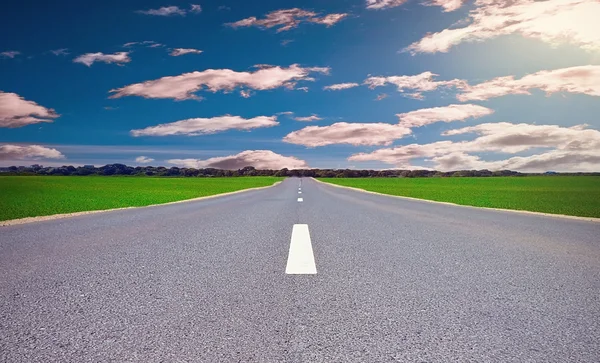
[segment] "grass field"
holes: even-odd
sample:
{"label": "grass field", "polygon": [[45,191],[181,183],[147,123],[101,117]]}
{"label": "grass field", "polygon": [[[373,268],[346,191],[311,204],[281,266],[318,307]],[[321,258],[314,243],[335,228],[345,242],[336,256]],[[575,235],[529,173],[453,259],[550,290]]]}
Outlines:
{"label": "grass field", "polygon": [[176,201],[218,194],[256,187],[268,186],[284,179],[273,177],[206,178],[161,178],[139,177],[107,177],[15,176],[0,177],[0,221],[28,217],[96,210],[149,205]]}
{"label": "grass field", "polygon": [[531,176],[533,177],[445,178],[319,178],[319,180],[339,185],[353,187],[381,193],[402,196],[454,203],[463,205],[520,210],[588,217],[600,217],[600,177],[592,176]]}

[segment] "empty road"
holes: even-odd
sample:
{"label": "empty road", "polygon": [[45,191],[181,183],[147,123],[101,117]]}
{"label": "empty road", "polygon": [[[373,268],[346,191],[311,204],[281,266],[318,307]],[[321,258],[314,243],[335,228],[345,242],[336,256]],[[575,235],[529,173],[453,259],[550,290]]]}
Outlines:
{"label": "empty road", "polygon": [[587,362],[600,362],[600,223],[444,205],[386,197],[337,188],[304,178],[289,178],[275,187],[195,202],[109,212],[0,228],[0,362],[470,362]]}

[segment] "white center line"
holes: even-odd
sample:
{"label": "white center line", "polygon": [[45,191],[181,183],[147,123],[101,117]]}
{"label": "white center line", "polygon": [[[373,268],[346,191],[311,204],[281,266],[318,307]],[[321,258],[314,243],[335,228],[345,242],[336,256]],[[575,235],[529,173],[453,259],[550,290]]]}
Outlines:
{"label": "white center line", "polygon": [[298,194],[302,194],[302,192],[300,191],[298,191]]}
{"label": "white center line", "polygon": [[299,202],[303,202],[303,198],[298,198],[297,201]]}
{"label": "white center line", "polygon": [[295,224],[293,227],[289,252],[285,274],[317,274],[308,225],[306,224]]}

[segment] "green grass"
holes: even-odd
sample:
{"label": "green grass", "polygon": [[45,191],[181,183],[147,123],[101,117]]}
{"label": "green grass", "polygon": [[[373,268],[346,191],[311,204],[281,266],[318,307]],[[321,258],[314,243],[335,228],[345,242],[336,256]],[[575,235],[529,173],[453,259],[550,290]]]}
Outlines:
{"label": "green grass", "polygon": [[478,178],[461,177],[453,178],[319,178],[319,180],[339,185],[359,188],[380,193],[454,203],[463,205],[520,210],[588,217],[600,217],[600,177],[592,176],[532,176],[530,177],[500,177]]}
{"label": "green grass", "polygon": [[89,177],[35,176],[0,176],[0,221],[28,217],[96,210],[149,205],[176,201],[252,188],[272,185],[284,178],[268,177],[208,178],[162,178],[140,177],[107,177],[93,176]]}

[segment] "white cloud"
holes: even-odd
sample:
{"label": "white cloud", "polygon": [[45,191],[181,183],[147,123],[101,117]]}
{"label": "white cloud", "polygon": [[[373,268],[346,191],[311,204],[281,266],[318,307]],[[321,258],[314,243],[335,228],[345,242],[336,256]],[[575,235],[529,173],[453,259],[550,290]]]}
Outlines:
{"label": "white cloud", "polygon": [[335,144],[349,144],[357,146],[362,145],[390,145],[393,141],[411,133],[411,130],[402,126],[383,123],[352,123],[341,122],[326,126],[310,126],[291,133],[285,136],[283,141],[289,143],[303,145],[309,147],[325,146]]}
{"label": "white cloud", "polygon": [[450,12],[459,9],[464,4],[466,0],[429,0],[428,2],[424,3],[424,5],[429,6],[438,6],[442,7],[444,12]]}
{"label": "white cloud", "polygon": [[176,6],[165,6],[167,7],[162,7],[158,9],[140,10],[137,11],[137,13],[148,15],[160,16],[164,16],[179,15],[184,16],[186,13],[186,11]]}
{"label": "white cloud", "polygon": [[201,6],[197,4],[191,4],[190,7],[190,12],[193,13],[200,13],[202,10]]}
{"label": "white cloud", "polygon": [[96,53],[89,53],[81,55],[73,60],[72,62],[86,64],[89,68],[94,62],[115,63],[121,65],[121,64],[130,62],[131,60],[129,57],[129,52],[119,52],[112,54],[106,54],[100,52]]}
{"label": "white cloud", "polygon": [[334,25],[348,16],[348,14],[344,13],[340,13],[336,14],[329,14],[323,17],[319,18],[313,18],[308,20],[309,22],[326,25],[328,27],[330,27]]}
{"label": "white cloud", "polygon": [[239,72],[228,69],[209,69],[201,72],[197,71],[176,76],[169,76],[158,79],[130,85],[109,91],[114,94],[109,98],[117,98],[127,96],[139,96],[147,98],[170,98],[178,100],[193,99],[200,99],[194,93],[205,87],[212,92],[225,91],[232,91],[236,88],[244,86],[254,90],[267,90],[281,87],[294,88],[295,82],[303,80],[307,81],[314,80],[308,75],[314,72],[327,74],[330,68],[316,67],[300,67],[297,63],[286,68],[278,66],[271,66],[262,68],[254,72]]}
{"label": "white cloud", "polygon": [[376,101],[380,101],[388,97],[389,96],[385,93],[381,93],[383,94],[379,94],[376,98]]}
{"label": "white cloud", "polygon": [[[363,83],[372,89],[390,84],[394,84],[397,88],[398,92],[401,92],[405,96],[418,99],[423,99],[421,92],[426,92],[433,91],[439,88],[463,88],[467,83],[463,80],[455,79],[447,81],[437,81],[433,79],[438,75],[428,71],[417,75],[409,76],[390,76],[386,77],[380,76],[369,77]],[[417,92],[404,93],[406,90],[416,91]]]}
{"label": "white cloud", "polygon": [[135,159],[135,160],[137,163],[141,163],[144,164],[149,163],[155,161],[153,160],[155,159],[144,156],[140,156]]}
{"label": "white cloud", "polygon": [[[428,144],[414,144],[379,150],[369,153],[360,153],[352,155],[348,160],[355,161],[379,161],[398,166],[410,165],[411,160],[418,158],[428,158],[435,163],[435,168],[442,171],[465,169],[513,170],[535,172],[550,170],[565,171],[596,171],[600,169],[600,131],[587,129],[585,124],[567,128],[554,125],[513,124],[504,122],[483,124],[447,131],[442,135],[449,136],[473,133],[479,135],[474,139],[460,142],[440,141]],[[517,156],[502,160],[486,161],[472,153],[490,152],[506,154],[514,154],[532,149],[548,149],[543,153],[527,156]]]}
{"label": "white cloud", "polygon": [[450,130],[443,133],[444,136],[452,136],[473,133],[481,136],[470,142],[467,150],[496,151],[507,153],[515,153],[534,148],[554,148],[564,150],[600,150],[600,132],[592,129],[585,129],[586,125],[580,125],[569,128],[552,125],[515,124],[504,122],[490,123]]}
{"label": "white cloud", "polygon": [[21,52],[17,51],[5,51],[0,53],[0,57],[7,58],[11,58],[11,59],[16,57],[16,56],[21,54]]}
{"label": "white cloud", "polygon": [[48,148],[38,145],[17,145],[5,144],[0,146],[0,160],[15,160],[30,159],[34,160],[41,159],[65,159],[64,155],[57,150],[52,148]]}
{"label": "white cloud", "polygon": [[150,48],[162,47],[164,45],[152,40],[148,40],[150,41],[132,42],[130,42],[123,44],[123,47],[129,48],[135,45],[145,45]]}
{"label": "white cloud", "polygon": [[468,25],[461,28],[445,29],[439,32],[426,35],[421,40],[410,45],[405,50],[414,54],[421,53],[447,52],[452,47],[463,42],[482,41],[503,35],[520,34],[525,37],[539,39],[554,46],[564,43],[569,43],[591,51],[600,49],[600,23],[598,19],[600,12],[600,1],[596,0],[484,0],[475,0],[475,9],[470,12],[467,21]]}
{"label": "white cloud", "polygon": [[563,92],[585,94],[592,96],[600,96],[600,65],[588,65],[552,70],[546,70],[527,75],[519,79],[512,76],[499,77],[473,86],[468,86],[463,87],[463,92],[456,97],[459,101],[478,100],[484,100],[509,94],[519,94],[530,95],[530,89],[538,89],[547,93],[548,95],[559,92]]}
{"label": "white cloud", "polygon": [[252,92],[249,90],[242,90],[241,89],[240,94],[243,98],[250,98],[252,96]]}
{"label": "white cloud", "polygon": [[550,170],[564,172],[597,172],[600,167],[600,152],[596,151],[572,151],[554,150],[547,152],[523,157],[519,156],[497,161],[486,161],[477,156],[460,153],[455,153],[439,157],[432,158],[439,170],[472,170],[477,169],[500,170],[513,170],[525,172],[542,172]]}
{"label": "white cloud", "polygon": [[358,83],[342,83],[338,84],[335,84],[327,86],[326,86],[322,89],[327,90],[342,90],[351,88],[356,87],[360,86],[359,85]]}
{"label": "white cloud", "polygon": [[276,116],[260,116],[249,119],[245,119],[239,116],[226,115],[212,118],[195,118],[183,120],[171,123],[161,124],[143,129],[131,130],[131,135],[135,137],[142,136],[160,136],[183,135],[192,136],[217,133],[232,129],[241,130],[248,130],[256,128],[279,126]]}
{"label": "white cloud", "polygon": [[482,106],[471,104],[454,104],[449,106],[420,109],[401,114],[397,114],[400,124],[406,127],[420,127],[429,124],[439,122],[444,122],[463,121],[469,118],[477,118],[489,115],[493,113],[493,110]]}
{"label": "white cloud", "polygon": [[204,160],[190,159],[176,159],[168,160],[168,163],[183,167],[194,168],[213,168],[229,170],[237,170],[247,166],[251,166],[263,170],[267,169],[276,170],[285,168],[292,169],[304,169],[309,168],[305,161],[291,156],[284,156],[269,150],[248,150],[238,154],[222,157],[215,157]]}
{"label": "white cloud", "polygon": [[172,50],[170,54],[172,56],[179,56],[187,54],[199,54],[203,52],[204,51],[196,49],[188,48],[176,48]]}
{"label": "white cloud", "polygon": [[376,10],[390,8],[399,6],[405,3],[408,0],[366,0],[366,8],[369,9],[374,9]]}
{"label": "white cloud", "polygon": [[0,127],[9,128],[15,128],[42,122],[54,122],[51,120],[60,116],[52,109],[44,107],[33,101],[28,101],[17,94],[0,91]]}
{"label": "white cloud", "polygon": [[318,17],[318,13],[297,8],[292,8],[273,11],[267,14],[264,19],[257,19],[256,17],[252,17],[240,20],[236,22],[224,24],[233,28],[256,26],[256,27],[270,29],[268,28],[278,27],[277,32],[287,31],[297,27],[301,22],[308,22],[322,24],[329,27],[344,19],[348,14],[343,13],[337,14],[328,14],[323,17]]}
{"label": "white cloud", "polygon": [[51,50],[50,52],[55,55],[58,56],[62,55],[66,55],[71,54],[68,52],[68,48],[60,48],[62,49]]}
{"label": "white cloud", "polygon": [[294,120],[302,122],[309,122],[322,120],[322,118],[317,115],[313,114],[313,115],[305,117],[295,117]]}

